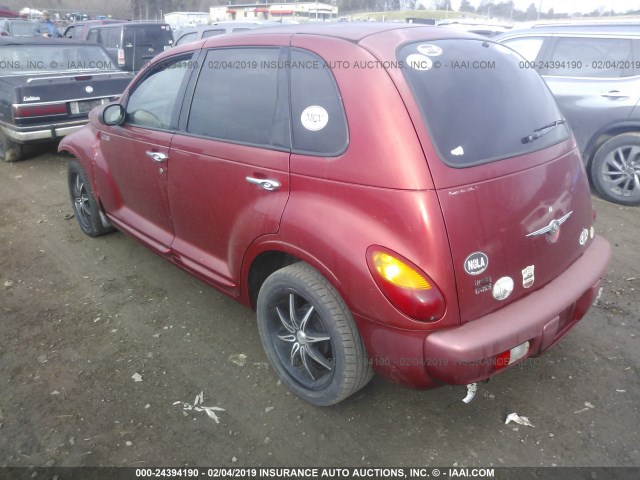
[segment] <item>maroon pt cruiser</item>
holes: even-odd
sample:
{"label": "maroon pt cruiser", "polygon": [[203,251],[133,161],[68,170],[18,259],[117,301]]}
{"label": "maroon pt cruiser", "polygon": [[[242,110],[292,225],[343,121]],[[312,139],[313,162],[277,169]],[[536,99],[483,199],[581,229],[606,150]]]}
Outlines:
{"label": "maroon pt cruiser", "polygon": [[571,131],[544,82],[534,71],[520,68],[521,57],[508,47],[465,33],[442,28],[383,24],[288,25],[213,38],[165,51],[135,77],[119,102],[92,111],[88,126],[61,141],[60,150],[69,154],[68,183],[77,219],[83,231],[94,237],[118,228],[168,260],[257,311],[257,324],[267,357],[278,376],[300,397],[316,405],[336,404],[366,385],[374,371],[396,382],[423,389],[454,383],[470,387],[550,348],[572,329],[594,302],[610,261],[610,244],[594,233],[594,212],[584,168]]}

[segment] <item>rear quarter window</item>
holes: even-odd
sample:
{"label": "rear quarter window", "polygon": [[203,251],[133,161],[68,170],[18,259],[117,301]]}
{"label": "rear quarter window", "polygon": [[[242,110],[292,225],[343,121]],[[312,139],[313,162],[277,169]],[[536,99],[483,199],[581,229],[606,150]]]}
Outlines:
{"label": "rear quarter window", "polygon": [[301,50],[291,50],[291,101],[293,144],[293,149],[295,153],[330,157],[339,155],[346,150],[348,142],[348,129],[341,96],[333,75],[323,59],[310,52]]}
{"label": "rear quarter window", "polygon": [[548,68],[541,73],[551,76],[563,76],[601,78],[612,78],[630,76],[634,74],[633,64],[632,43],[631,39],[617,38],[558,37],[552,52]]}
{"label": "rear quarter window", "polygon": [[542,127],[564,119],[552,95],[543,80],[534,70],[522,67],[523,58],[513,50],[494,42],[472,39],[450,39],[407,44],[398,49],[398,60],[427,126],[432,140],[443,161],[453,167],[468,167],[525,154],[548,147],[568,138],[569,130],[564,122],[549,128]]}

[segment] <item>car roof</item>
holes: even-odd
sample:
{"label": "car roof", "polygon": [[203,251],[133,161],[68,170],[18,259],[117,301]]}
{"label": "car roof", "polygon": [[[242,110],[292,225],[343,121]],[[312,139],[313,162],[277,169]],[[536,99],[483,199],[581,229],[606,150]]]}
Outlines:
{"label": "car roof", "polygon": [[[330,22],[332,23],[292,24],[271,26],[240,32],[236,35],[292,34],[301,34],[314,35],[338,38],[354,42],[359,42],[369,36],[379,34],[386,32],[410,29],[420,29],[426,34],[425,39],[430,38],[442,38],[442,33],[446,28],[416,24],[387,23],[381,22]],[[464,35],[463,31],[456,31],[455,34]]]}
{"label": "car roof", "polygon": [[44,37],[36,35],[32,37],[10,36],[0,36],[0,46],[17,45],[67,45],[65,46],[73,45],[77,46],[82,45],[88,45],[95,46],[96,44],[84,42],[77,40],[60,38],[50,37]]}
{"label": "car roof", "polygon": [[520,28],[515,28],[505,34],[499,36],[498,38],[505,38],[509,36],[525,34],[544,34],[546,33],[561,34],[614,35],[640,35],[640,22],[579,22],[557,23],[543,23],[533,24]]}
{"label": "car roof", "polygon": [[121,21],[114,24],[92,25],[88,27],[91,29],[98,29],[111,28],[123,26],[128,27],[154,26],[161,26],[168,27],[169,24],[162,22],[137,22]]}

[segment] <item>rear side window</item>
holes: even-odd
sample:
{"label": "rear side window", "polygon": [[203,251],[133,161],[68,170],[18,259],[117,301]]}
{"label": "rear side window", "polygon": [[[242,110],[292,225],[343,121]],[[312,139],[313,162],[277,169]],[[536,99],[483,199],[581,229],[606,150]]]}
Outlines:
{"label": "rear side window", "polygon": [[182,45],[182,44],[191,42],[197,40],[197,32],[192,32],[188,34],[186,34],[181,37],[176,41],[176,45]]}
{"label": "rear side window", "polygon": [[146,25],[144,26],[138,26],[124,27],[124,33],[125,43],[137,46],[150,46],[156,48],[170,47],[173,43],[173,36],[169,26],[161,25]]}
{"label": "rear side window", "polygon": [[632,43],[630,39],[616,38],[580,38],[558,37],[551,58],[551,62],[548,69],[543,74],[553,76],[592,77],[599,78],[609,78],[629,76],[633,75],[632,48]]}
{"label": "rear side window", "polygon": [[202,38],[206,38],[223,34],[226,32],[224,29],[218,29],[214,30],[207,30],[203,32]]}
{"label": "rear side window", "polygon": [[307,51],[297,50],[291,50],[291,101],[293,144],[293,149],[295,153],[323,156],[336,156],[344,152],[348,143],[348,130],[342,100],[334,78],[330,70],[321,58]]}
{"label": "rear side window", "polygon": [[541,37],[528,37],[526,38],[517,38],[504,41],[503,43],[516,51],[521,55],[529,62],[534,62],[538,55],[545,39]]}
{"label": "rear side window", "polygon": [[104,44],[106,48],[121,48],[121,28],[112,28],[110,29],[106,29],[103,32],[103,41],[106,35],[106,40]]}
{"label": "rear side window", "polygon": [[471,39],[452,39],[408,44],[398,49],[398,62],[401,66],[442,160],[452,167],[467,167],[524,154],[548,147],[568,138],[569,132],[555,101],[544,82],[534,70],[521,68],[522,58],[509,48],[493,42]]}
{"label": "rear side window", "polygon": [[279,73],[278,62],[281,52],[276,48],[230,48],[209,51],[203,63],[195,89],[187,125],[187,132],[197,135],[240,143],[277,148],[289,148],[288,115],[286,108],[286,81],[279,81]]}

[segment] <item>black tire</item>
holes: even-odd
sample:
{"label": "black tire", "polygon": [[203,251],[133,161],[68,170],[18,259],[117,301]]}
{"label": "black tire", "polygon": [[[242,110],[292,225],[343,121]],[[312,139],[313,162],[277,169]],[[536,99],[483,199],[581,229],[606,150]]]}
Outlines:
{"label": "black tire", "polygon": [[80,164],[76,159],[71,159],[68,164],[68,185],[75,217],[80,227],[84,233],[92,237],[101,236],[114,230],[102,213],[92,191],[91,185],[85,173]]}
{"label": "black tire", "polygon": [[605,199],[614,203],[625,205],[640,205],[640,133],[625,133],[614,137],[605,142],[597,151],[592,162],[591,171],[592,183],[600,195]]}
{"label": "black tire", "polygon": [[347,306],[334,288],[321,274],[306,263],[296,263],[274,272],[263,284],[258,295],[257,310],[259,332],[266,354],[279,377],[298,396],[310,403],[319,406],[333,405],[343,400],[365,386],[373,376],[363,343]]}
{"label": "black tire", "polygon": [[16,142],[8,138],[4,132],[0,129],[0,158],[7,162],[15,162],[21,160],[23,155],[23,145]]}

